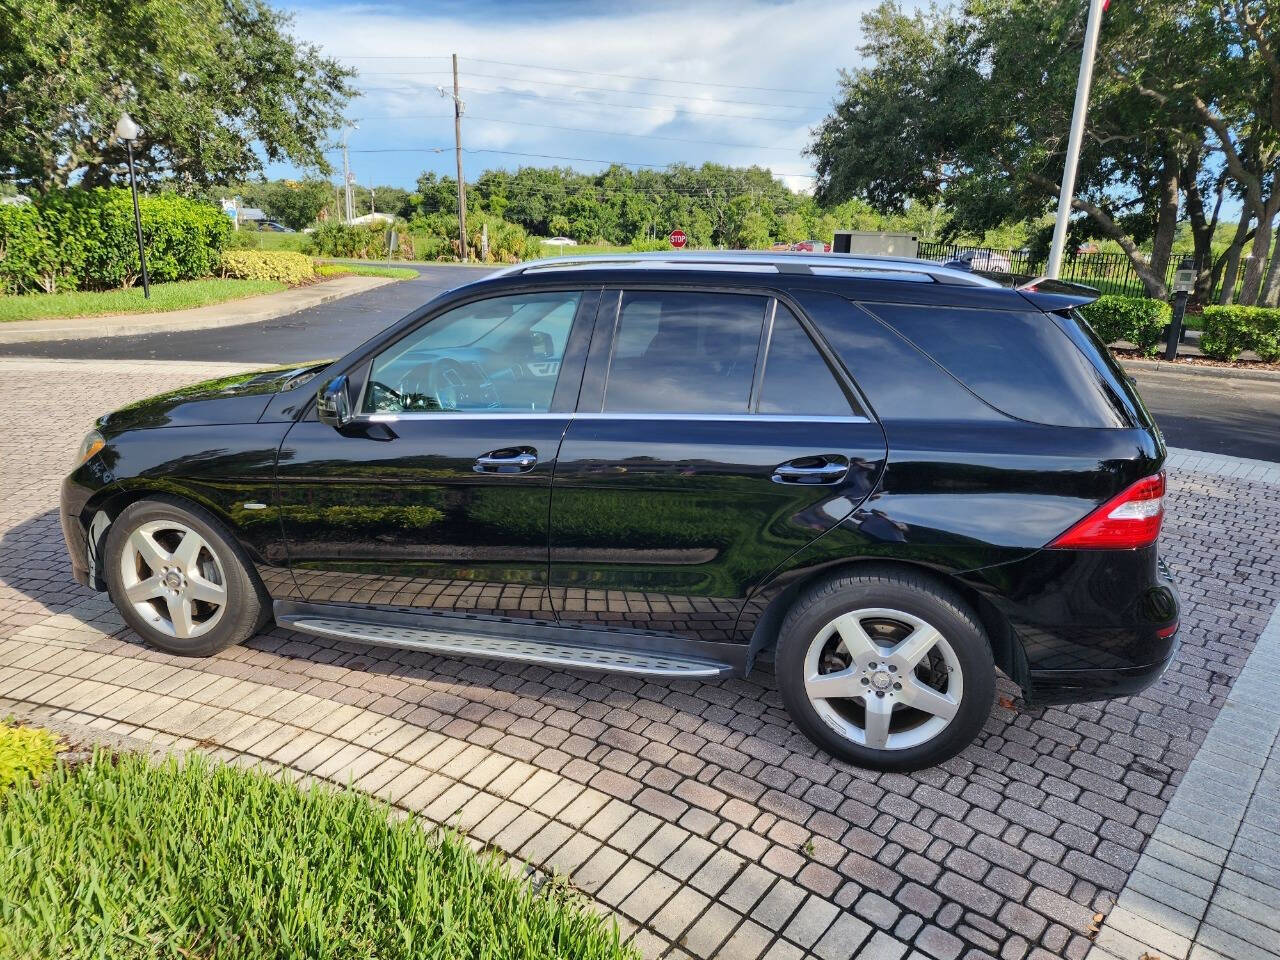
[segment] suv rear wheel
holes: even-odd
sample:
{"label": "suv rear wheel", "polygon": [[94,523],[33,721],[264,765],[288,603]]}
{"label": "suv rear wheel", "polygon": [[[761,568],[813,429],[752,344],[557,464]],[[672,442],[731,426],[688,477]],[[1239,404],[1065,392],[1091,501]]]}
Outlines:
{"label": "suv rear wheel", "polygon": [[810,739],[837,757],[873,769],[903,771],[935,765],[957,754],[974,739],[990,714],[995,688],[995,669],[989,642],[975,615],[955,592],[927,577],[906,571],[888,570],[835,577],[815,585],[798,598],[782,624],[774,666],[783,699],[792,717]]}
{"label": "suv rear wheel", "polygon": [[213,517],[194,505],[164,500],[143,500],[126,507],[109,528],[104,553],[109,594],[126,621],[145,641],[170,653],[187,656],[208,656],[251,637],[266,621],[269,609],[266,594],[244,553]]}

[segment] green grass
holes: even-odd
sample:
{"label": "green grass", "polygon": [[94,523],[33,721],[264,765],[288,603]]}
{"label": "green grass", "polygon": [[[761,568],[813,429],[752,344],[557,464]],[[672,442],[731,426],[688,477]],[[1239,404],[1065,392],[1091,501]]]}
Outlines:
{"label": "green grass", "polygon": [[283,233],[260,231],[253,234],[257,242],[257,249],[266,250],[278,250],[298,252],[302,252],[309,239],[309,235],[300,232],[294,233]]}
{"label": "green grass", "polygon": [[404,267],[392,267],[361,264],[337,263],[316,263],[316,271],[318,275],[326,277],[349,275],[384,277],[400,280],[413,279],[418,277],[418,271]]}
{"label": "green grass", "polygon": [[536,890],[493,857],[480,857],[453,834],[426,831],[415,821],[390,817],[387,809],[354,792],[317,788],[305,791],[267,775],[214,764],[198,755],[156,764],[139,755],[102,755],[73,771],[60,766],[40,787],[16,788],[0,807],[0,956],[16,960],[55,957],[65,960],[402,960],[546,960],[634,958],[609,923],[587,909],[564,883],[550,882]]}
{"label": "green grass", "polygon": [[203,306],[286,289],[286,284],[274,281],[209,278],[201,280],[151,284],[151,299],[144,299],[142,285],[126,290],[0,296],[0,322],[60,317],[73,317],[167,311]]}
{"label": "green grass", "polygon": [[0,721],[0,799],[11,789],[43,779],[53,767],[58,749],[58,742],[55,736],[41,729],[17,726],[7,721]]}

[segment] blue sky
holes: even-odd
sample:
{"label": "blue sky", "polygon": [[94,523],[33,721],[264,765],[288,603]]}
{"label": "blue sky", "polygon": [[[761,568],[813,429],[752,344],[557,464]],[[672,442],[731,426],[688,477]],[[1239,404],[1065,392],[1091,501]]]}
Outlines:
{"label": "blue sky", "polygon": [[[347,3],[328,0],[277,2],[295,16],[294,33],[360,71],[356,83],[363,93],[347,109],[358,128],[349,132],[352,170],[358,182],[410,187],[423,170],[454,173],[452,106],[435,88],[451,84],[449,55],[458,53],[465,111],[463,133],[465,173],[470,179],[488,167],[561,164],[592,172],[615,160],[660,167],[675,161],[767,165],[797,190],[811,184],[812,164],[802,153],[812,127],[827,113],[837,87],[837,69],[856,64],[860,16],[874,4],[869,0],[850,2],[653,2],[641,5],[553,0],[522,2]],[[271,165],[267,176],[297,175],[289,166]],[[330,158],[340,168],[340,151]]]}

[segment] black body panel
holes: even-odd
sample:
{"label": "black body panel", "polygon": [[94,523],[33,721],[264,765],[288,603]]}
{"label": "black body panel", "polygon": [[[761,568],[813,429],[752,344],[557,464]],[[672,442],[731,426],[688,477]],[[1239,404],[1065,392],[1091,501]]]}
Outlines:
{"label": "black body panel", "polygon": [[[129,499],[158,492],[200,503],[220,518],[246,547],[276,600],[369,605],[408,611],[485,613],[664,632],[675,637],[751,643],[750,655],[770,643],[791,596],[817,576],[858,563],[893,563],[927,570],[963,593],[982,617],[1000,665],[1038,703],[1131,693],[1155,679],[1173,654],[1178,601],[1152,547],[1131,551],[1046,549],[1045,544],[1125,487],[1162,469],[1165,448],[1141,400],[1085,324],[1072,314],[1042,314],[1093,371],[1081,388],[1093,390],[1119,426],[1051,426],[1020,419],[1017,398],[1002,393],[999,410],[983,398],[983,384],[965,380],[876,316],[875,304],[1017,312],[1070,305],[994,287],[805,273],[610,267],[508,274],[449,291],[334,363],[214,381],[129,406],[99,422],[108,445],[63,483],[63,525],[77,578],[87,580],[85,532],[99,509],[112,517]],[[611,416],[602,413],[611,332],[595,319],[596,291],[638,287],[736,292],[776,300],[795,314],[857,399],[853,415],[831,423],[818,418]],[[361,385],[371,358],[433,316],[479,298],[568,287],[584,291],[584,310],[573,327],[550,411],[533,415],[364,418],[339,431],[315,419],[316,389],[339,373]],[[790,486],[771,480],[778,465],[817,454],[847,458],[850,471],[836,485]],[[517,474],[479,474],[473,467],[481,454],[536,449],[537,465]]]}

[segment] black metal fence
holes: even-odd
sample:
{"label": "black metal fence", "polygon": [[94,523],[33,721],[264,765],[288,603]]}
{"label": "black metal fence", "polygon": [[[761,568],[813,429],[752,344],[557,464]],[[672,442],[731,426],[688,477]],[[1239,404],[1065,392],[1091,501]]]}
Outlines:
{"label": "black metal fence", "polygon": [[[1145,295],[1145,288],[1127,255],[1115,253],[1074,253],[1064,256],[1060,276],[1062,280],[1082,283],[1097,288],[1101,293],[1137,296]],[[1044,273],[1044,259],[1033,260],[1027,250],[1003,250],[967,245],[920,242],[918,249],[919,258],[943,262],[964,258],[972,259],[973,269],[1036,276]],[[1167,288],[1171,289],[1180,257],[1173,257],[1168,267],[1165,280]],[[1214,289],[1208,302],[1217,302],[1218,289]],[[1242,278],[1237,276],[1236,289],[1238,294]]]}

